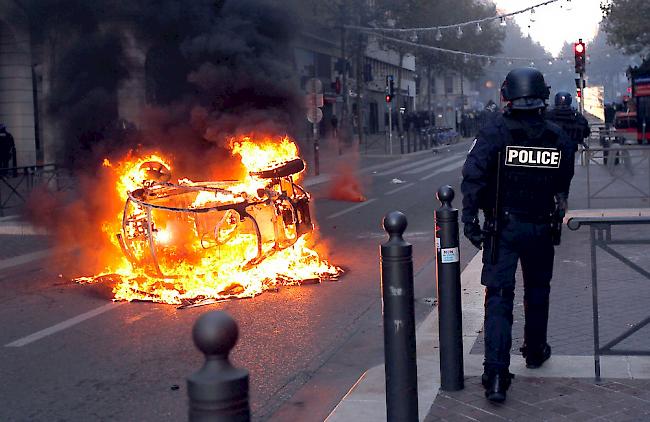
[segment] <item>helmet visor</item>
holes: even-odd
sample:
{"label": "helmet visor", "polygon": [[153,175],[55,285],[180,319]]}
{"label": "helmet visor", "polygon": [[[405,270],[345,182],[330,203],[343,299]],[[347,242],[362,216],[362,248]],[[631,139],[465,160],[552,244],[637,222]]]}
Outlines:
{"label": "helmet visor", "polygon": [[539,98],[527,97],[520,98],[514,99],[511,103],[511,108],[519,110],[530,110],[535,109],[542,108],[546,107],[545,101]]}

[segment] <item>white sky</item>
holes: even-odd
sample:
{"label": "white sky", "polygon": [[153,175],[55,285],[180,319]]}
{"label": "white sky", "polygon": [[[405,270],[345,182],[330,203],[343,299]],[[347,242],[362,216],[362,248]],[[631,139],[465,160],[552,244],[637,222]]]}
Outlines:
{"label": "white sky", "polygon": [[[530,23],[530,35],[532,39],[538,42],[554,55],[557,56],[565,42],[576,42],[580,37],[586,42],[594,37],[597,31],[598,25],[602,18],[600,7],[600,0],[561,0],[555,3],[536,8],[534,15],[529,12],[516,15],[515,20],[521,28],[524,35],[528,34],[528,27]],[[543,0],[494,0],[499,11],[503,13],[513,12],[543,2]],[[532,16],[536,22],[530,22]]]}

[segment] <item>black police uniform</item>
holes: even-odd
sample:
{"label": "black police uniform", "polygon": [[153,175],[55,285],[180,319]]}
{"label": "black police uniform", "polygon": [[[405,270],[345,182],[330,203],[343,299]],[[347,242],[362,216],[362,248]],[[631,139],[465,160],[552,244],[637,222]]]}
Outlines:
{"label": "black police uniform", "polygon": [[[551,236],[551,218],[555,208],[556,194],[567,199],[574,168],[574,152],[572,143],[558,126],[545,121],[524,122],[507,115],[499,118],[480,132],[463,166],[463,223],[471,223],[481,208],[488,219],[499,218],[500,228],[497,238],[496,262],[492,262],[489,242],[485,242],[481,283],[486,286],[485,351],[485,371],[507,370],[510,360],[512,315],[517,263],[521,260],[524,281],[525,331],[525,344],[532,349],[538,349],[546,344],[549,296],[554,256],[554,248]],[[500,177],[500,216],[492,216],[496,198],[497,172]]]}
{"label": "black police uniform", "polygon": [[546,118],[561,127],[567,134],[574,144],[574,148],[577,152],[578,144],[584,144],[584,139],[590,135],[591,131],[588,122],[583,115],[570,107],[556,107],[546,113]]}
{"label": "black police uniform", "polygon": [[4,128],[0,128],[0,168],[6,168],[10,167],[10,163],[13,158],[13,166],[15,166],[15,148],[14,139],[12,135]]}

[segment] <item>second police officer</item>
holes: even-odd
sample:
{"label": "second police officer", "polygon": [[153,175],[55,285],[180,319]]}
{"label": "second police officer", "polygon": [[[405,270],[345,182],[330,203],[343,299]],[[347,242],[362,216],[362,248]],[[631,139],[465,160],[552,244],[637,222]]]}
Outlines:
{"label": "second police officer", "polygon": [[[463,180],[461,186],[463,201],[462,219],[465,236],[479,249],[483,248],[483,263],[481,282],[486,287],[484,332],[485,342],[484,372],[482,381],[487,399],[496,402],[504,402],[512,377],[509,371],[516,269],[520,260],[522,268],[524,284],[525,331],[522,352],[528,368],[538,368],[550,357],[551,349],[547,342],[547,329],[550,286],[554,257],[554,245],[559,244],[557,218],[561,218],[566,210],[570,183],[574,173],[574,149],[571,141],[559,127],[546,121],[544,116],[549,90],[541,73],[532,67],[511,70],[500,89],[506,103],[505,112],[480,131],[469,152],[463,168]],[[483,211],[485,221],[482,229],[479,222],[479,210]]]}
{"label": "second police officer", "polygon": [[583,115],[571,107],[572,103],[572,96],[569,92],[560,91],[555,95],[554,108],[546,113],[546,118],[562,128],[573,142],[575,151],[577,151],[579,143],[586,147],[585,140],[591,133],[588,122]]}

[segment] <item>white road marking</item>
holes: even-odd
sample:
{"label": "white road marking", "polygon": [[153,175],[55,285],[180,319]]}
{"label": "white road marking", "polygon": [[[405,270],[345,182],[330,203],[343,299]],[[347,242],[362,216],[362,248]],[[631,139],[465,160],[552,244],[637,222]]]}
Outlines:
{"label": "white road marking", "polygon": [[425,159],[413,162],[409,162],[403,165],[397,167],[391,168],[387,170],[377,174],[374,176],[384,176],[412,168],[414,166],[420,165],[425,163],[429,163],[433,160],[438,161],[435,157],[428,157]]}
{"label": "white road marking", "polygon": [[49,233],[43,228],[38,228],[26,223],[19,223],[8,223],[0,224],[0,235],[19,235],[23,236],[42,235],[46,235]]}
{"label": "white road marking", "polygon": [[0,261],[0,271],[9,268],[21,265],[48,257],[53,251],[52,249],[48,249],[5,259]]}
{"label": "white road marking", "polygon": [[74,252],[78,249],[74,247],[68,247],[64,248],[54,248],[42,250],[6,259],[0,261],[0,271],[10,268],[26,264],[30,262],[40,260],[55,255],[55,254],[59,256]]}
{"label": "white road marking", "polygon": [[390,195],[396,193],[400,191],[411,187],[415,185],[415,183],[409,183],[400,187],[386,192],[385,195]]}
{"label": "white road marking", "polygon": [[129,302],[112,302],[92,310],[76,316],[45,329],[39,331],[14,341],[5,345],[5,347],[21,347],[37,341],[41,339],[71,327],[96,316]]}
{"label": "white road marking", "polygon": [[360,208],[368,205],[373,202],[377,200],[376,198],[371,198],[373,199],[369,199],[364,202],[355,205],[338,212],[335,213],[328,216],[327,219],[332,219],[348,213]]}
{"label": "white road marking", "polygon": [[455,155],[438,161],[433,163],[430,163],[424,166],[419,167],[405,172],[405,174],[412,174],[421,173],[428,170],[438,167],[458,159],[460,155],[456,154]]}
{"label": "white road marking", "polygon": [[437,170],[428,175],[421,178],[420,177],[420,181],[428,180],[429,179],[441,173],[442,173],[453,170],[460,167],[464,164],[465,160],[466,159],[462,159],[457,162],[451,164]]}
{"label": "white road marking", "polygon": [[[364,174],[369,173],[373,171],[378,171],[403,163],[406,159],[400,159],[398,160],[374,165],[358,169],[358,174]],[[332,175],[328,174],[322,174],[318,176],[311,176],[305,180],[302,184],[305,187],[309,187],[317,185],[328,182],[332,179]]]}
{"label": "white road marking", "polygon": [[2,217],[0,217],[0,221],[9,221],[16,220],[20,218],[20,215],[18,214],[13,214],[15,215],[10,215]]}

